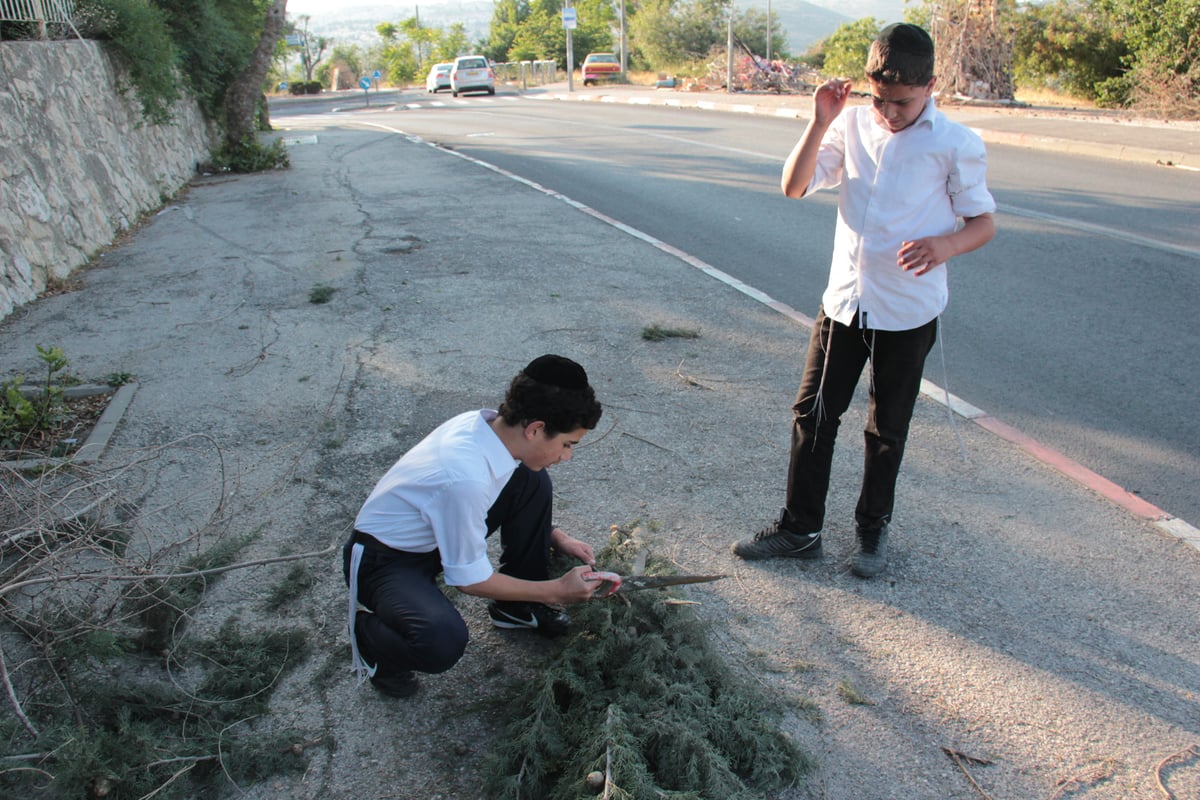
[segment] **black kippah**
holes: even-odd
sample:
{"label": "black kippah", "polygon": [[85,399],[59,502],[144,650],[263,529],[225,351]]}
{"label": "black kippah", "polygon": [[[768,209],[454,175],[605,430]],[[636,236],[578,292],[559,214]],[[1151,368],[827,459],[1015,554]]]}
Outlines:
{"label": "black kippah", "polygon": [[895,52],[924,56],[933,56],[935,51],[934,44],[928,32],[919,26],[908,23],[893,23],[883,28],[877,36],[877,40]]}
{"label": "black kippah", "polygon": [[584,391],[588,386],[588,377],[583,367],[568,358],[551,354],[545,354],[531,361],[522,372],[528,377],[540,383],[577,391]]}

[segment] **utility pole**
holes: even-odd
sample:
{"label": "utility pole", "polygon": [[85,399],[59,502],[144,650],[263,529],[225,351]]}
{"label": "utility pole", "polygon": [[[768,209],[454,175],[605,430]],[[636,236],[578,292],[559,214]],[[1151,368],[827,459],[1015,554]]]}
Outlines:
{"label": "utility pole", "polygon": [[620,14],[620,56],[621,76],[622,80],[627,80],[627,53],[626,30],[625,26],[626,22],[625,4],[625,0],[620,0],[619,10]]}
{"label": "utility pole", "polygon": [[563,25],[566,31],[566,52],[567,62],[568,92],[573,92],[573,38],[572,34],[576,24],[576,13],[574,8],[570,4],[571,0],[565,0],[562,15]]}
{"label": "utility pole", "polygon": [[772,11],[771,0],[767,0],[767,30],[766,53],[766,59],[769,67],[771,61],[772,49]]}
{"label": "utility pole", "polygon": [[728,23],[727,46],[727,93],[733,93],[734,89],[733,84],[733,48],[734,44],[733,27],[733,5],[731,2]]}

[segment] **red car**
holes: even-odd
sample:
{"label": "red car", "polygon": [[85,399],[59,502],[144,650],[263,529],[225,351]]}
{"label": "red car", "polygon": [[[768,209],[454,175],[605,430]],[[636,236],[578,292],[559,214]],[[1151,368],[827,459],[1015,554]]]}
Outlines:
{"label": "red car", "polygon": [[612,53],[591,53],[586,56],[582,66],[583,85],[587,86],[606,79],[611,79],[619,77],[621,73],[621,67],[616,55]]}

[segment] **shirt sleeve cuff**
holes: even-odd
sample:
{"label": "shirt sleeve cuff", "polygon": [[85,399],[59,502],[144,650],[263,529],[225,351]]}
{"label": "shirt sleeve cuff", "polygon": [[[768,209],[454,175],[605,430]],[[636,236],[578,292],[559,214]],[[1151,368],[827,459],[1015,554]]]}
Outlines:
{"label": "shirt sleeve cuff", "polygon": [[445,584],[452,586],[467,586],[487,580],[494,572],[490,562],[485,554],[485,557],[469,564],[457,565],[443,565]]}

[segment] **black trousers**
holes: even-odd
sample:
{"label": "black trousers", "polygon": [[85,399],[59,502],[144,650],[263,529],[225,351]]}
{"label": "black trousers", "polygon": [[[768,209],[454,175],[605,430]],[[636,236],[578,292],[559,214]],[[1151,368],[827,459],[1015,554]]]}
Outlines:
{"label": "black trousers", "polygon": [[[468,640],[468,628],[457,610],[435,582],[442,569],[439,551],[411,553],[394,550],[357,531],[346,543],[343,550],[343,572],[349,585],[352,548],[356,541],[365,545],[357,577],[358,601],[375,613],[358,613],[354,631],[360,651],[384,675],[408,669],[435,674],[449,669],[463,656]],[[552,482],[546,470],[534,472],[520,464],[489,511],[486,522],[489,535],[499,529],[501,538],[500,572],[527,580],[547,580],[552,520]]]}
{"label": "black trousers", "polygon": [[903,331],[880,331],[859,328],[858,321],[846,326],[827,317],[822,306],[812,330],[804,371],[793,410],[791,451],[783,523],[788,527],[805,533],[822,530],[835,443],[841,418],[851,403],[865,364],[870,364],[869,404],[864,432],[865,445],[862,484],[855,512],[855,525],[864,530],[875,530],[890,522],[894,505],[895,487],[926,358],[937,338],[937,319],[915,329]]}

